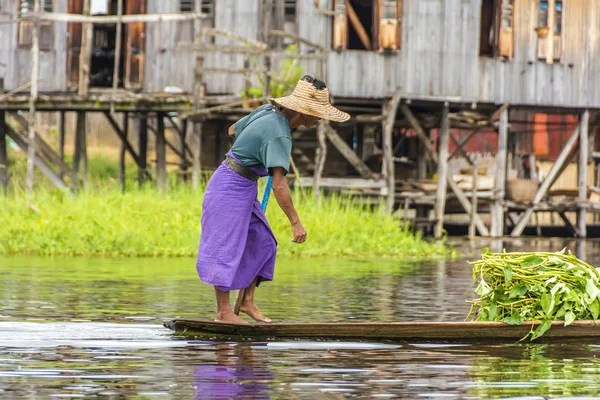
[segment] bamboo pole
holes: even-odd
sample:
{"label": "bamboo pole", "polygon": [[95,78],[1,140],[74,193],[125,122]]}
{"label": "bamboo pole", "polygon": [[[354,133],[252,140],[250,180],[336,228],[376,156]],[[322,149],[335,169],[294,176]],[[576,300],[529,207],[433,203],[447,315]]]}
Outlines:
{"label": "bamboo pole", "polygon": [[[92,16],[84,14],[74,14],[51,12],[38,13],[39,19],[43,21],[48,21],[72,23],[108,24],[118,23],[120,19],[123,23],[156,22],[179,22],[200,19],[206,19],[211,17],[209,15],[195,12],[170,13],[156,14],[124,15],[121,20],[118,16],[113,15],[101,16],[96,15]],[[28,20],[32,18],[21,18],[18,20]]]}
{"label": "bamboo pole", "polygon": [[587,168],[589,147],[588,146],[589,110],[585,110],[581,115],[580,120],[581,127],[579,137],[579,147],[578,170],[578,182],[579,206],[580,208],[577,214],[577,225],[582,238],[587,238],[586,209],[586,204],[588,199],[587,194]]}
{"label": "bamboo pole", "polygon": [[[32,46],[31,50],[32,58],[31,83],[31,88],[28,120],[29,118],[27,157],[27,168],[26,185],[28,198],[31,199],[33,192],[33,185],[35,161],[35,122],[36,102],[38,98],[38,90],[39,68],[40,57],[39,42],[39,19],[35,17],[32,29]],[[34,0],[34,13],[37,15],[40,11],[40,0]]]}
{"label": "bamboo pole", "polygon": [[123,0],[117,0],[117,15],[118,21],[116,27],[116,35],[114,69],[113,73],[112,92],[111,104],[110,108],[110,112],[114,114],[114,98],[116,97],[118,88],[119,80],[119,73],[121,56],[122,38],[122,28],[123,4]]}
{"label": "bamboo pole", "polygon": [[434,231],[435,238],[440,239],[443,235],[443,229],[446,200],[447,179],[448,175],[448,149],[450,124],[448,116],[449,110],[449,105],[445,103],[442,114],[439,144],[438,169],[437,167],[438,182],[436,196],[435,207],[436,223]]}

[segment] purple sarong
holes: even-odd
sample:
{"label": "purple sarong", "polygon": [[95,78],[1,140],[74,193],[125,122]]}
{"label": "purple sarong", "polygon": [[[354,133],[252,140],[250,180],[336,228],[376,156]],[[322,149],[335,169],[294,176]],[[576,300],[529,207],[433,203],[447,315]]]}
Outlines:
{"label": "purple sarong", "polygon": [[[223,291],[237,290],[248,286],[258,276],[258,283],[273,280],[277,243],[257,198],[258,192],[257,183],[242,176],[232,170],[223,162],[215,172],[208,183],[204,197],[201,224],[202,229],[197,261],[197,272],[203,282],[214,286]],[[260,176],[267,176],[267,169],[250,168]],[[239,161],[230,150],[229,155]]]}

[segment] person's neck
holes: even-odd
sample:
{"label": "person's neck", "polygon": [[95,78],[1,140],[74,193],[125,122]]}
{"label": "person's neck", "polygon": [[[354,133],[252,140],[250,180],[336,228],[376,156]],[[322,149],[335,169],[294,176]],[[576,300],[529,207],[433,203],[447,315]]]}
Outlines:
{"label": "person's neck", "polygon": [[284,109],[280,112],[288,119],[290,126],[291,129],[294,129],[301,125],[300,122],[301,116],[302,115],[294,111],[288,109]]}

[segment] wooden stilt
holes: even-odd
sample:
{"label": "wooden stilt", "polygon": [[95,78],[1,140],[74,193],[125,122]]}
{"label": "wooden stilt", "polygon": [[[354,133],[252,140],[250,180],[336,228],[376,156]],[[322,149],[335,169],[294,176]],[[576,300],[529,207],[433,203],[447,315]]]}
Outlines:
{"label": "wooden stilt", "polygon": [[202,119],[194,122],[194,132],[197,143],[196,144],[196,148],[194,153],[192,171],[192,184],[194,188],[198,188],[200,183],[202,166],[201,163],[202,145],[203,131],[203,127],[204,123]]}
{"label": "wooden stilt", "polygon": [[401,92],[398,88],[389,102],[384,107],[384,114],[385,118],[382,123],[383,143],[383,166],[382,171],[386,181],[387,192],[386,210],[388,214],[392,214],[395,203],[395,170],[394,155],[392,150],[393,142],[393,125],[395,120],[400,99]]}
{"label": "wooden stilt", "polygon": [[577,223],[578,229],[582,238],[586,238],[587,234],[586,213],[588,196],[587,195],[587,180],[588,148],[589,109],[581,113],[580,120],[579,148],[578,169],[578,178],[579,210],[577,214]]}
{"label": "wooden stilt", "polygon": [[[202,118],[195,122],[194,125],[195,137],[197,141],[197,145],[194,153],[192,173],[192,184],[193,188],[198,188],[200,183],[202,166],[201,163],[203,126],[204,122]],[[203,99],[205,90],[204,89],[202,67],[203,69],[204,58],[198,54],[196,57],[195,76],[194,87],[194,108],[196,111],[204,107]],[[201,42],[201,33],[196,35],[196,41]]]}
{"label": "wooden stilt", "polygon": [[450,122],[448,117],[449,109],[449,105],[445,103],[442,113],[439,144],[438,169],[437,167],[438,182],[435,205],[436,223],[434,231],[435,238],[440,239],[443,235],[444,216],[446,201],[446,194],[448,171],[448,150],[449,140]]}
{"label": "wooden stilt", "polygon": [[147,117],[148,117],[146,113],[142,113],[139,118],[138,137],[138,152],[139,156],[138,173],[138,181],[140,188],[146,181],[147,159],[148,130],[148,124]]}
{"label": "wooden stilt", "polygon": [[74,185],[76,188],[79,184],[80,177],[79,173],[82,154],[81,154],[83,146],[82,139],[85,134],[85,111],[78,111],[76,115],[76,125],[74,146],[73,165],[73,173],[75,180]]}
{"label": "wooden stilt", "polygon": [[35,152],[35,121],[36,103],[38,96],[39,65],[40,61],[39,36],[39,13],[41,9],[41,0],[34,0],[34,18],[32,30],[32,45],[31,50],[32,58],[31,87],[28,118],[29,122],[27,158],[27,164],[26,187],[28,197],[32,197],[35,160],[36,157]]}
{"label": "wooden stilt", "polygon": [[476,230],[475,217],[477,214],[477,188],[478,168],[478,164],[473,165],[472,186],[472,190],[471,209],[469,225],[468,230],[468,237],[472,238],[476,236]]}
{"label": "wooden stilt", "polygon": [[327,154],[327,145],[326,140],[329,121],[322,120],[318,122],[317,130],[317,134],[318,146],[316,150],[315,159],[315,165],[313,181],[313,188],[315,199],[319,203],[321,193],[320,186],[321,177],[323,172],[326,158]]}
{"label": "wooden stilt", "polygon": [[157,162],[156,169],[156,179],[158,187],[161,191],[166,191],[167,185],[166,160],[166,145],[165,138],[164,113],[157,113],[157,128],[155,136],[156,142],[155,141],[156,149]]}
{"label": "wooden stilt", "polygon": [[505,195],[507,158],[508,130],[509,112],[508,107],[503,107],[500,113],[500,122],[498,140],[498,151],[496,157],[496,170],[495,199],[492,208],[492,220],[491,235],[494,237],[502,237],[504,234],[504,208],[503,203]]}
{"label": "wooden stilt", "polygon": [[[188,121],[189,120],[185,119],[181,121],[181,127],[178,132],[179,132],[179,146],[181,155],[180,156],[180,171],[182,172],[181,178],[184,182],[187,181],[187,175],[182,173],[187,169],[188,165],[186,157],[186,151],[188,148],[186,143],[186,139],[188,127]],[[190,155],[193,160],[193,154],[190,154]],[[174,121],[171,122],[175,125]]]}
{"label": "wooden stilt", "polygon": [[[58,149],[58,154],[60,159],[64,162],[64,153],[66,124],[65,117],[65,111],[59,111],[59,126]],[[64,175],[62,169],[59,173],[59,175],[62,179]]]}
{"label": "wooden stilt", "polygon": [[129,122],[129,115],[126,111],[123,115],[123,133],[125,141],[121,140],[120,146],[119,157],[119,178],[118,176],[119,184],[119,190],[124,192],[126,188],[126,169],[125,160],[126,146],[125,142],[127,142]]}
{"label": "wooden stilt", "polygon": [[6,114],[4,110],[0,110],[0,190],[3,194],[7,194],[8,182],[8,167],[9,163],[8,161],[6,133],[6,125],[5,118]]}
{"label": "wooden stilt", "polygon": [[82,173],[83,187],[87,190],[89,182],[88,164],[87,141],[87,112],[83,112],[83,120],[82,125],[83,129],[82,132],[80,146],[81,144],[81,165]]}
{"label": "wooden stilt", "polygon": [[[84,96],[88,94],[88,90],[90,77],[90,65],[92,50],[93,28],[93,24],[89,22],[84,22],[82,25],[82,32],[79,65],[78,93],[80,96]],[[89,16],[91,11],[91,0],[83,0],[83,15]]]}
{"label": "wooden stilt", "polygon": [[215,159],[214,165],[217,166],[224,160],[224,152],[223,147],[224,141],[224,137],[226,130],[225,124],[221,122],[218,124],[215,139],[215,151],[214,155]]}
{"label": "wooden stilt", "polygon": [[512,237],[516,237],[520,236],[525,228],[534,208],[546,194],[551,185],[557,177],[560,170],[567,159],[575,143],[579,139],[580,123],[578,125],[564,146],[559,156],[538,190],[530,207],[527,208],[521,215],[511,234]]}

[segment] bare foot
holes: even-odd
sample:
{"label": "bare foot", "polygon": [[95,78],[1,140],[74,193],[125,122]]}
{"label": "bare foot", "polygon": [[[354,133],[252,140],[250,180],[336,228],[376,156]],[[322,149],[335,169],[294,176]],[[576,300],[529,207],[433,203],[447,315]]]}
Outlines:
{"label": "bare foot", "polygon": [[240,307],[240,311],[246,314],[256,321],[269,323],[273,321],[269,318],[265,317],[260,311],[254,302],[243,302]]}
{"label": "bare foot", "polygon": [[247,322],[237,315],[231,311],[228,312],[218,313],[217,314],[215,321],[220,322],[236,324],[248,324],[248,322]]}

